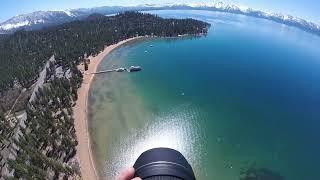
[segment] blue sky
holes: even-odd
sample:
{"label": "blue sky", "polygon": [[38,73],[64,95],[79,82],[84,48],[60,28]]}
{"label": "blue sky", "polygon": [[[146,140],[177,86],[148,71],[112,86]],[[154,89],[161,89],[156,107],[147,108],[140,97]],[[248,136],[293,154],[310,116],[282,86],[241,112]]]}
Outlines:
{"label": "blue sky", "polygon": [[[92,7],[110,5],[123,5],[121,6],[137,4],[154,3],[165,3],[180,2],[178,3],[187,2],[207,2],[213,0],[165,0],[161,1],[157,0],[0,0],[0,23],[18,14],[27,13],[39,10],[61,10],[69,8]],[[285,13],[311,20],[319,24],[320,24],[320,0],[223,0],[226,2],[230,2],[258,9]]]}

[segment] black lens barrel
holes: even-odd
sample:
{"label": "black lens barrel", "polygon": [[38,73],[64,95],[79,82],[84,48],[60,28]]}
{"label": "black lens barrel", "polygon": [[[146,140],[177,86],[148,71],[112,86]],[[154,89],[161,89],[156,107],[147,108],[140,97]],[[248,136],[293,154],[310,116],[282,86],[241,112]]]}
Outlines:
{"label": "black lens barrel", "polygon": [[181,180],[179,179],[188,180],[196,180],[191,166],[190,165],[181,153],[173,149],[167,148],[155,148],[146,151],[140,155],[134,165],[135,173],[135,177],[139,177],[145,180]]}

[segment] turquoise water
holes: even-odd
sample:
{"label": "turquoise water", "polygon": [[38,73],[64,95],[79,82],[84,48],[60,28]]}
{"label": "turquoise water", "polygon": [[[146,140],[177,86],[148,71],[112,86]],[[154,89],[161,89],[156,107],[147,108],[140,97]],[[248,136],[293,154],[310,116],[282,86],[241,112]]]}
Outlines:
{"label": "turquoise water", "polygon": [[96,76],[90,94],[90,127],[96,161],[104,178],[111,179],[124,167],[132,165],[141,152],[153,147],[170,147],[178,150],[185,155],[192,165],[198,179],[209,179],[230,180],[239,179],[241,170],[254,165],[257,168],[266,168],[290,180],[319,179],[320,153],[320,38],[300,30],[270,21],[238,15],[201,11],[152,11],[164,17],[192,17],[210,22],[212,25],[207,36],[198,38],[190,37],[178,39],[146,39],[128,44],[114,51],[101,63],[100,70],[133,65],[143,66],[143,71],[136,73],[112,73]]}

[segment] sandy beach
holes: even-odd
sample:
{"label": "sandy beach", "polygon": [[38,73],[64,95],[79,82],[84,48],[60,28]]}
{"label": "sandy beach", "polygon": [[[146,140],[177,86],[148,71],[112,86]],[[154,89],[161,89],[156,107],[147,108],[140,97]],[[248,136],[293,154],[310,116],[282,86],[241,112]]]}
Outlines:
{"label": "sandy beach", "polygon": [[[116,44],[112,45],[106,47],[103,52],[99,53],[96,57],[89,57],[90,63],[88,69],[84,74],[82,86],[78,90],[78,99],[74,108],[74,113],[76,134],[78,142],[77,151],[77,157],[79,161],[80,165],[81,175],[84,180],[88,180],[99,179],[98,172],[96,169],[91,149],[90,136],[88,128],[87,113],[87,108],[88,94],[91,84],[92,80],[94,79],[94,75],[86,75],[96,71],[100,63],[104,58],[107,55],[113,50],[118,47],[130,41],[137,39],[142,37],[134,37],[136,38],[131,38],[121,41]],[[83,65],[79,65],[79,68],[82,72],[84,68]]]}

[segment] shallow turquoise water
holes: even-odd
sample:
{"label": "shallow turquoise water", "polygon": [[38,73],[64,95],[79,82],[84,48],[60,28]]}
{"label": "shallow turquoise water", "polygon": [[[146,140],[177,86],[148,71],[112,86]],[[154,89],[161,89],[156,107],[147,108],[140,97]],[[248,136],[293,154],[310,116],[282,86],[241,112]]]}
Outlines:
{"label": "shallow turquoise water", "polygon": [[90,95],[90,127],[96,159],[103,175],[110,179],[122,168],[133,164],[138,155],[148,148],[164,146],[177,149],[184,154],[191,163],[198,179],[218,179],[222,180],[239,179],[241,169],[254,164],[258,168],[266,168],[278,173],[289,180],[320,179],[318,171],[320,166],[320,109],[320,38],[316,36],[297,29],[269,21],[245,16],[201,11],[152,11],[164,17],[192,17],[208,21],[212,24],[207,37],[175,39],[148,39],[128,44],[112,52],[102,63],[100,69],[136,65],[143,66],[143,71],[136,73],[113,73],[96,76]]}

